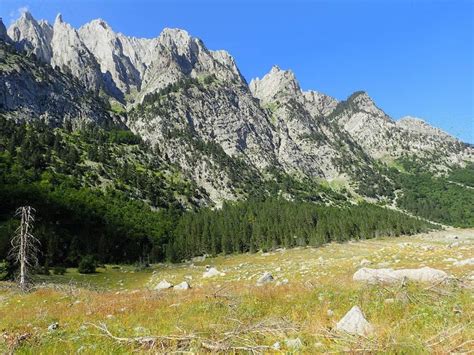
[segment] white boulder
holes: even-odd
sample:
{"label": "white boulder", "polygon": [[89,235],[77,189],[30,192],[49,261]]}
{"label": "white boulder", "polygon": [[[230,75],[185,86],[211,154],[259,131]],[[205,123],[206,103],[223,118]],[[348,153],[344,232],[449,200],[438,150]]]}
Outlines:
{"label": "white boulder", "polygon": [[191,288],[191,287],[187,281],[184,281],[179,284],[176,285],[172,288],[175,290],[187,290]]}
{"label": "white boulder", "polygon": [[165,280],[162,280],[156,285],[155,290],[160,290],[172,288],[173,286],[172,284]]}
{"label": "white boulder", "polygon": [[362,268],[353,274],[353,281],[364,281],[370,283],[392,283],[401,281],[405,278],[412,281],[425,282],[438,282],[448,278],[448,274],[444,271],[427,267],[424,267],[416,269],[400,269],[396,270],[388,268],[386,269],[380,269]]}
{"label": "white boulder", "polygon": [[457,261],[452,264],[455,266],[459,266],[474,265],[474,258],[468,258],[470,259],[460,260],[462,261]]}
{"label": "white boulder", "polygon": [[265,272],[257,281],[257,286],[260,286],[270,282],[274,281],[274,279],[270,272]]}
{"label": "white boulder", "polygon": [[346,313],[346,314],[336,325],[336,329],[351,334],[364,336],[370,334],[373,330],[373,328],[369,322],[365,318],[361,310],[358,306],[353,306],[350,311]]}
{"label": "white boulder", "polygon": [[225,274],[225,273],[218,271],[216,268],[212,267],[208,269],[203,273],[203,278],[208,278],[218,276],[224,276]]}

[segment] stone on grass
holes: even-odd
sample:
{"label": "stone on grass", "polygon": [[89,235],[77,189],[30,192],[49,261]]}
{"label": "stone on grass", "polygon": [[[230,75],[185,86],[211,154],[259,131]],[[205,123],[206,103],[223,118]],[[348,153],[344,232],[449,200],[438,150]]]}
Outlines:
{"label": "stone on grass", "polygon": [[459,266],[474,265],[474,258],[468,258],[470,259],[460,260],[462,261],[457,261],[452,264],[455,266]]}
{"label": "stone on grass", "polygon": [[166,280],[162,280],[156,285],[155,290],[158,290],[169,289],[173,287],[173,285],[167,281]]}
{"label": "stone on grass", "polygon": [[200,262],[204,262],[206,259],[206,255],[202,255],[204,256],[197,256],[192,258],[191,261],[195,263]]}
{"label": "stone on grass", "polygon": [[361,310],[358,306],[353,306],[349,312],[336,324],[336,329],[350,334],[362,336],[370,334],[373,330],[373,328],[369,322],[365,318]]}
{"label": "stone on grass", "polygon": [[58,329],[59,327],[59,323],[57,322],[55,322],[51,324],[48,327],[48,331],[54,331]]}
{"label": "stone on grass", "polygon": [[187,290],[191,288],[191,287],[187,281],[184,281],[179,284],[176,285],[172,288],[175,290]]}
{"label": "stone on grass", "polygon": [[205,270],[207,271],[203,273],[203,278],[208,278],[218,276],[224,276],[225,274],[225,273],[218,271],[216,268],[212,267]]}
{"label": "stone on grass", "polygon": [[435,269],[428,267],[423,267],[416,269],[399,269],[395,270],[390,268],[384,269],[380,269],[362,268],[353,274],[353,281],[364,281],[370,283],[392,283],[399,282],[405,279],[405,278],[411,281],[426,282],[439,282],[449,277],[447,273],[441,270]]}
{"label": "stone on grass", "polygon": [[370,265],[372,263],[369,260],[365,259],[364,259],[360,261],[359,266],[363,267],[366,266]]}
{"label": "stone on grass", "polygon": [[274,281],[274,279],[272,275],[268,272],[265,272],[257,281],[257,286],[260,286],[270,282]]}
{"label": "stone on grass", "polygon": [[285,285],[289,283],[289,280],[285,278],[285,279],[277,281],[276,286],[280,286]]}
{"label": "stone on grass", "polygon": [[302,341],[298,338],[294,338],[296,339],[286,339],[285,342],[286,347],[292,349],[300,349],[303,345]]}

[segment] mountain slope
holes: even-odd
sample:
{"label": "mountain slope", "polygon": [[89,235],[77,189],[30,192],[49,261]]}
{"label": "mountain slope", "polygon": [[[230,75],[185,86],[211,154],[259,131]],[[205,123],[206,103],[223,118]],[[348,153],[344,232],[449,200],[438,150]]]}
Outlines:
{"label": "mountain slope", "polygon": [[75,77],[55,70],[15,51],[12,47],[0,40],[0,114],[21,121],[43,120],[57,126],[67,121],[72,121],[75,125],[81,122],[90,122],[103,123],[113,119],[106,109],[107,104],[102,100],[88,92]]}
{"label": "mountain slope", "polygon": [[452,137],[424,124],[410,119],[396,122],[377,107],[366,93],[357,92],[341,103],[322,93],[302,90],[293,74],[275,67],[261,79],[255,79],[248,86],[234,60],[226,51],[210,51],[202,41],[179,29],[164,29],[158,37],[151,39],[134,38],[116,32],[103,20],[94,20],[77,30],[68,25],[58,16],[53,27],[42,21],[38,22],[27,12],[7,30],[17,47],[74,76],[96,96],[107,94],[114,110],[122,113],[124,123],[157,150],[162,158],[173,164],[208,193],[214,204],[221,205],[224,200],[246,199],[257,190],[268,195],[274,188],[269,187],[284,176],[294,182],[316,184],[327,182],[332,186],[341,186],[350,194],[379,199],[393,198],[394,184],[384,164],[396,165],[396,160],[407,155],[415,157],[426,164],[429,170],[445,173],[455,166],[474,159],[473,149]]}

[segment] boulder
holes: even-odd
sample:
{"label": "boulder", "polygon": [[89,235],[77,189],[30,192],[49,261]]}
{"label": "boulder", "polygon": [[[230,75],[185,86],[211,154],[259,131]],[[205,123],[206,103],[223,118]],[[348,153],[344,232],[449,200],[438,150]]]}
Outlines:
{"label": "boulder", "polygon": [[298,338],[294,338],[296,339],[286,339],[285,342],[286,347],[290,349],[297,350],[295,349],[300,349],[303,345],[302,341]]}
{"label": "boulder", "polygon": [[162,280],[156,285],[155,290],[160,290],[172,288],[173,286],[172,284],[165,280]]}
{"label": "boulder", "polygon": [[191,288],[191,287],[187,281],[184,281],[179,284],[176,285],[172,288],[175,290],[187,290]]}
{"label": "boulder", "polygon": [[200,256],[194,257],[190,260],[195,263],[204,262],[206,259],[206,255],[202,255],[204,256]]}
{"label": "boulder", "polygon": [[359,266],[364,267],[369,265],[372,263],[369,260],[365,259],[364,259],[360,261]]}
{"label": "boulder", "polygon": [[460,260],[462,261],[457,261],[452,264],[455,266],[459,266],[474,265],[474,258],[468,258],[470,259]]}
{"label": "boulder", "polygon": [[382,269],[360,268],[353,276],[353,281],[364,281],[370,283],[390,283],[399,282],[405,279],[405,278],[411,281],[426,282],[438,282],[448,278],[448,274],[444,271],[427,267],[424,267],[416,269],[400,269],[396,270],[388,268],[386,269]]}
{"label": "boulder", "polygon": [[361,310],[358,306],[353,306],[350,311],[346,313],[346,314],[336,325],[336,330],[342,331],[351,334],[358,335],[362,336],[370,334],[373,330],[373,328],[369,322],[365,318]]}
{"label": "boulder", "polygon": [[270,282],[274,281],[274,279],[272,275],[268,272],[265,272],[257,281],[257,286],[260,286]]}
{"label": "boulder", "polygon": [[216,268],[212,267],[205,270],[207,271],[203,273],[203,278],[208,278],[218,276],[224,276],[225,274],[225,273],[218,271]]}

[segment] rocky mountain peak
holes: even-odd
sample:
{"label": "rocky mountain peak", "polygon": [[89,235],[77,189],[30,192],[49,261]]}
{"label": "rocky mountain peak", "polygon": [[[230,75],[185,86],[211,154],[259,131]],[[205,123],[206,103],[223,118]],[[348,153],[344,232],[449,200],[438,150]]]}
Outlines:
{"label": "rocky mountain peak", "polygon": [[51,44],[52,30],[50,26],[43,23],[38,23],[28,11],[22,13],[21,17],[9,27],[8,32],[9,37],[15,42],[17,49],[27,52],[29,54],[34,54],[41,62],[49,63],[52,56]]}
{"label": "rocky mountain peak", "polygon": [[6,28],[1,18],[0,19],[0,40],[2,40],[8,42],[9,40],[9,39]]}
{"label": "rocky mountain peak", "polygon": [[20,19],[22,19],[28,21],[35,21],[32,15],[29,11],[25,11],[21,13]]}
{"label": "rocky mountain peak", "polygon": [[291,97],[295,98],[301,95],[301,90],[294,74],[291,70],[282,70],[277,66],[273,66],[269,73],[265,75],[262,79],[257,78],[252,80],[250,84],[250,89],[255,97],[261,100],[262,104],[266,104],[272,102],[280,98],[287,97]]}
{"label": "rocky mountain peak", "polygon": [[51,64],[54,67],[58,67],[63,71],[67,70],[81,81],[85,87],[97,92],[103,84],[100,68],[94,56],[83,43],[77,31],[69,24],[63,21],[61,14],[58,14],[55,20],[53,28],[53,36],[51,42],[52,55]]}
{"label": "rocky mountain peak", "polygon": [[55,26],[57,22],[59,24],[64,22],[63,19],[62,14],[60,13],[58,13],[55,19]]}
{"label": "rocky mountain peak", "polygon": [[368,113],[377,114],[381,114],[385,115],[382,110],[378,108],[372,98],[364,91],[357,91],[350,96],[347,101],[354,110],[359,111],[363,111]]}

